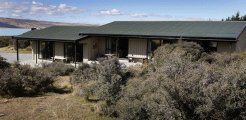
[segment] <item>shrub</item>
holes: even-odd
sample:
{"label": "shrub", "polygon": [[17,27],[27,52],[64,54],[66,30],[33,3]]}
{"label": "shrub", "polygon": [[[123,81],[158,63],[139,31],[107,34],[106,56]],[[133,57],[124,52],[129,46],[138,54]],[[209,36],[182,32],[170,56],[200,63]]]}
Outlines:
{"label": "shrub", "polygon": [[171,59],[165,59],[173,56],[178,57],[179,57],[183,59],[189,59],[193,61],[200,59],[203,54],[203,50],[204,51],[201,46],[195,43],[191,42],[190,42],[181,41],[176,44],[165,44],[164,46],[160,47],[155,51],[154,52],[154,62],[156,62],[157,66],[161,65],[163,63],[171,61],[169,60]]}
{"label": "shrub", "polygon": [[10,63],[6,62],[6,59],[0,56],[0,69],[4,69],[10,67]]}
{"label": "shrub", "polygon": [[28,40],[23,40],[19,41],[19,48],[28,48],[26,47],[30,46],[30,41]]}
{"label": "shrub", "polygon": [[98,80],[98,72],[95,64],[91,65],[87,64],[83,64],[79,66],[78,69],[75,70],[73,74],[72,81],[73,86],[75,94],[82,96],[86,96],[84,97],[88,98],[88,96],[93,95],[95,93],[94,86],[92,86],[97,84],[93,84]]}
{"label": "shrub", "polygon": [[75,71],[73,79],[74,83],[80,83],[82,87],[81,88],[83,92],[84,95],[88,97],[88,95],[93,95],[97,96],[100,100],[102,100],[106,101],[107,105],[110,105],[116,102],[120,95],[121,89],[121,87],[125,84],[127,79],[130,75],[130,74],[121,68],[121,64],[119,63],[118,59],[114,58],[112,59],[99,61],[101,62],[98,64],[87,65],[87,64],[81,66]]}
{"label": "shrub", "polygon": [[[15,47],[16,50],[16,42],[13,38],[12,40],[12,37],[8,36],[1,36],[0,39],[0,47],[5,47],[14,45]],[[30,46],[30,41],[26,40],[22,40],[18,42],[19,44],[19,48],[25,48],[29,46]]]}
{"label": "shrub", "polygon": [[16,65],[16,67],[7,69],[5,71],[1,71],[0,74],[1,74],[0,79],[0,95],[3,96],[13,97],[26,96],[30,96],[35,95],[49,91],[50,91],[53,86],[52,83],[53,85],[54,80],[52,74],[49,72],[39,68],[30,68],[30,66],[24,65],[25,66],[20,65]]}
{"label": "shrub", "polygon": [[168,44],[161,47],[156,50],[153,60],[144,76],[129,80],[123,90],[122,95],[116,103],[114,107],[110,107],[118,114],[121,119],[127,119],[132,120],[139,119],[245,119],[246,115],[246,77],[245,72],[246,60],[241,58],[238,54],[223,54],[215,53],[211,55],[201,52],[203,51],[199,46],[192,43],[188,43],[182,44],[178,43],[172,45]]}
{"label": "shrub", "polygon": [[45,64],[47,63],[43,64],[42,63],[42,68],[52,73],[56,76],[60,75],[61,76],[68,75],[74,71],[76,69],[71,65],[67,65],[63,63],[57,62],[52,62],[54,63]]}
{"label": "shrub", "polygon": [[1,36],[0,39],[0,47],[5,47],[10,45],[12,40],[12,38],[10,37],[5,36]]}

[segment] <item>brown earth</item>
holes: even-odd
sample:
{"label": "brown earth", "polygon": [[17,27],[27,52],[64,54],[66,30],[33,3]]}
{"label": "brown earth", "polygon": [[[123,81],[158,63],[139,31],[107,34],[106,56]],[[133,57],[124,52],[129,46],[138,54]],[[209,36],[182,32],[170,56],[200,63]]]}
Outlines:
{"label": "brown earth", "polygon": [[[34,120],[55,120],[53,119],[62,120],[106,120],[110,119],[110,118],[103,116],[101,116],[93,111],[96,107],[97,109],[98,104],[96,103],[87,102],[84,98],[77,96],[75,96],[70,93],[63,94],[53,93],[48,93],[48,94],[37,97],[23,97],[8,99],[4,98],[0,98],[0,120]],[[59,77],[56,83],[54,84],[59,85],[61,85],[59,87],[71,88],[70,79],[67,75],[67,77]]]}

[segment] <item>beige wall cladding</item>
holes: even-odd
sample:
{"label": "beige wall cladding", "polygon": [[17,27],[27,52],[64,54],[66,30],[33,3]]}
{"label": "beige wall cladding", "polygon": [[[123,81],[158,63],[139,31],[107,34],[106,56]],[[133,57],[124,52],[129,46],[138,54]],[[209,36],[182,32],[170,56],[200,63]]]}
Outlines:
{"label": "beige wall cladding", "polygon": [[32,59],[35,60],[36,60],[36,46],[37,42],[35,41],[31,41],[32,47]]}
{"label": "beige wall cladding", "polygon": [[221,52],[219,53],[226,52],[234,52],[236,49],[236,43],[230,42],[218,42],[217,45],[217,52]]}
{"label": "beige wall cladding", "polygon": [[139,58],[147,58],[146,51],[147,53],[147,39],[129,39],[129,48],[128,57]]}
{"label": "beige wall cladding", "polygon": [[246,51],[246,29],[244,29],[244,30],[241,34],[238,39],[238,41],[236,45],[236,50],[239,51]]}
{"label": "beige wall cladding", "polygon": [[88,50],[87,45],[88,47],[87,43],[83,43],[83,61],[84,63],[88,62],[89,59],[88,54]]}
{"label": "beige wall cladding", "polygon": [[80,42],[81,43],[83,43],[83,59],[84,59],[83,61],[85,62],[89,60],[96,60],[96,58],[104,54],[105,52],[105,38],[99,37],[92,37],[88,38]]}
{"label": "beige wall cladding", "polygon": [[64,58],[64,43],[62,42],[56,42],[54,43],[55,45],[54,44],[55,48],[54,46],[55,51],[55,58]]}

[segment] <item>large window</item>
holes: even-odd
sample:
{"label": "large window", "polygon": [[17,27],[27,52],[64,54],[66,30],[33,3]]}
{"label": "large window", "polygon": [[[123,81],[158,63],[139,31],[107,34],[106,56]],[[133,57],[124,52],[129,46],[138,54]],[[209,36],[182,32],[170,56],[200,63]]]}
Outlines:
{"label": "large window", "polygon": [[67,58],[68,62],[73,61],[74,61],[74,58],[75,48],[73,43],[64,43],[64,57]]}
{"label": "large window", "polygon": [[148,41],[147,39],[147,43],[148,47],[147,48],[148,54],[150,54],[156,50],[160,45],[161,47],[162,41],[163,40],[153,40],[149,39]]}
{"label": "large window", "polygon": [[[67,58],[68,61],[67,62],[75,61],[75,44],[73,43],[64,43],[64,57]],[[76,47],[76,58],[77,62],[81,62],[83,59],[83,44],[77,44]]]}
{"label": "large window", "polygon": [[53,42],[47,41],[41,41],[39,47],[39,58],[44,59],[51,59],[53,56]]}
{"label": "large window", "polygon": [[161,47],[161,40],[151,40],[151,50],[152,52],[158,48],[160,45]]}
{"label": "large window", "polygon": [[203,41],[205,42],[198,42],[203,48],[205,51],[206,52],[216,52],[217,50],[217,42]]}
{"label": "large window", "polygon": [[107,39],[106,40],[106,51],[104,51],[108,54],[116,54],[116,48],[117,42],[117,38],[109,38]]}

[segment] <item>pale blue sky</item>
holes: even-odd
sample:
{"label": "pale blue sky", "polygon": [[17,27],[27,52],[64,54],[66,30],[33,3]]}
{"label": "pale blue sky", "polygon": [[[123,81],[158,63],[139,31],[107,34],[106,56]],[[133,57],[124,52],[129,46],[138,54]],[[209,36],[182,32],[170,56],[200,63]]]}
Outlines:
{"label": "pale blue sky", "polygon": [[230,16],[238,11],[242,14],[246,14],[246,0],[0,0],[0,17],[24,18],[29,19],[43,20],[65,22],[87,23],[94,24],[103,24],[108,23],[113,21],[138,20],[166,21],[175,20],[220,20],[223,18]]}

